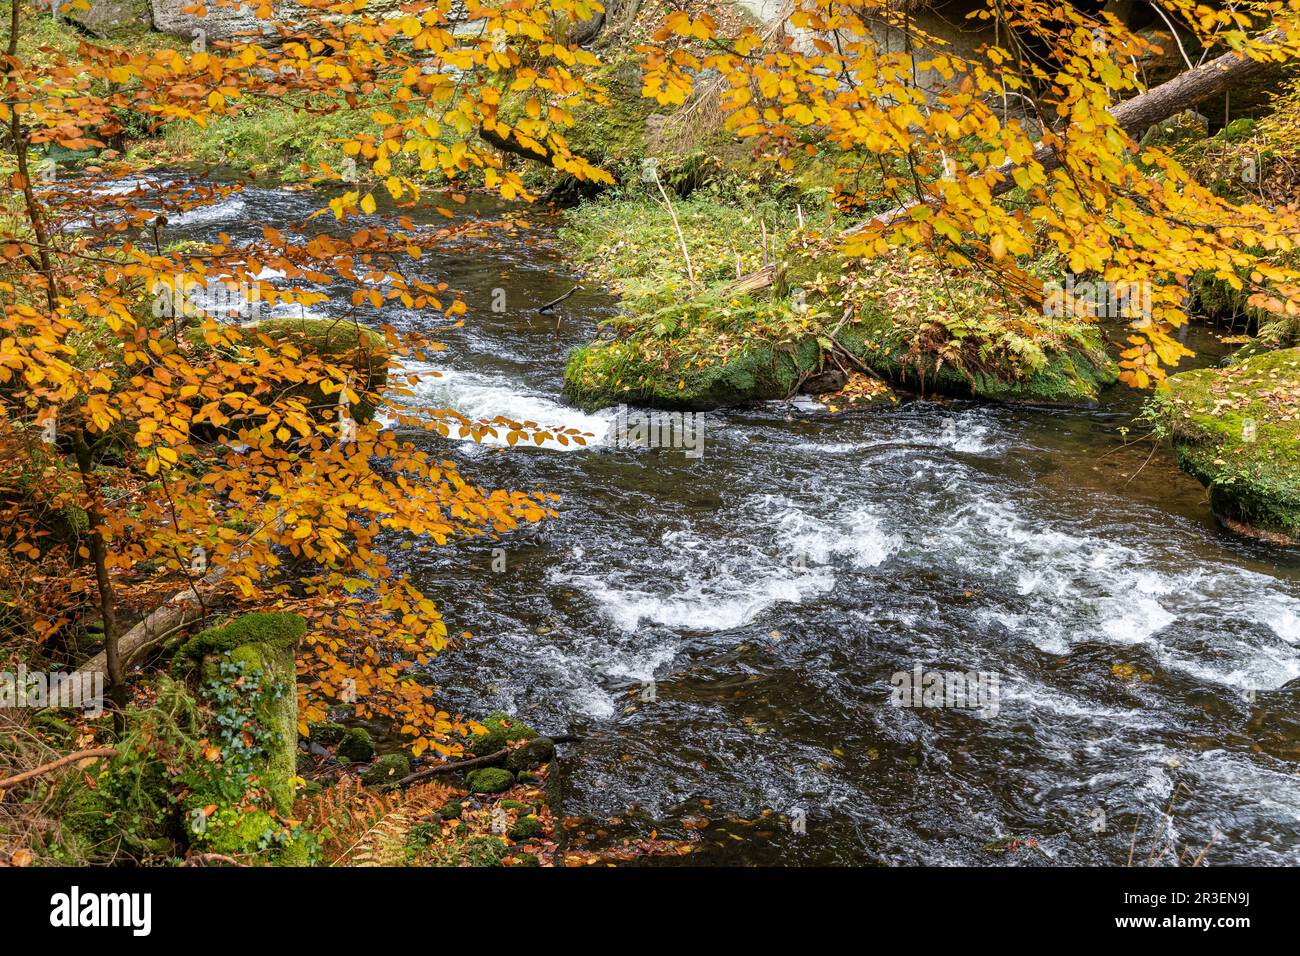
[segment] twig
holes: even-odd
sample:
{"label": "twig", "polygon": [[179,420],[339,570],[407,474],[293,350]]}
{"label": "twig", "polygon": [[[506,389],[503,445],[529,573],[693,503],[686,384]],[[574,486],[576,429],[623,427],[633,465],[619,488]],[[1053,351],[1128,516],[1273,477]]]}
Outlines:
{"label": "twig", "polygon": [[25,772],[0,780],[0,793],[28,780],[64,766],[84,759],[115,756],[119,753],[115,747],[100,747],[74,752]]}
{"label": "twig", "polygon": [[696,289],[696,282],[694,270],[684,236],[681,229],[675,209],[663,186],[656,171],[655,181],[672,220],[684,258],[692,291]]}
{"label": "twig", "polygon": [[240,862],[229,856],[217,853],[199,853],[188,857],[181,865],[186,867],[197,866],[207,866],[213,863],[219,863],[231,866],[240,867],[244,866]]}
{"label": "twig", "polygon": [[548,314],[556,305],[572,296],[576,292],[583,288],[580,284],[576,284],[573,288],[559,297],[541,306],[537,310],[539,314]]}
{"label": "twig", "polygon": [[1159,445],[1154,442],[1151,451],[1141,466],[1129,478],[1125,483],[1123,487],[1127,487],[1147,465],[1151,460],[1159,446]]}
{"label": "twig", "polygon": [[[465,770],[494,763],[508,755],[510,748],[504,748],[493,753],[467,760],[443,764],[415,772],[397,780],[393,786],[404,787],[443,773]],[[563,735],[549,738],[555,744],[578,742],[583,738],[573,735]]]}

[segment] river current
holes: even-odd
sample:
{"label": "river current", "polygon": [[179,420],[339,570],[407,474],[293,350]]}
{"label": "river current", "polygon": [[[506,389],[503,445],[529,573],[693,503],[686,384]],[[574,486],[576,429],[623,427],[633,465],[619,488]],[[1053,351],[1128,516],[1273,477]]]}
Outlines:
{"label": "river current", "polygon": [[[535,310],[582,281],[554,241],[555,218],[537,211],[513,230],[485,229],[420,262],[425,277],[449,283],[470,305],[465,326],[441,337],[448,345],[418,400],[463,412],[574,427],[592,435],[587,447],[508,448],[415,435],[483,485],[557,492],[560,517],[492,541],[391,553],[439,603],[451,631],[474,635],[431,666],[444,706],[476,717],[504,708],[545,732],[582,735],[563,749],[564,815],[580,818],[570,839],[594,849],[654,833],[696,841],[696,851],[675,863],[1116,864],[1147,862],[1153,844],[1205,853],[1205,864],[1300,863],[1300,563],[1293,552],[1231,536],[1210,517],[1201,486],[1178,471],[1169,451],[1123,436],[1141,399],[1120,389],[1094,410],[1068,411],[910,399],[884,410],[834,415],[806,398],[705,414],[702,453],[619,446],[612,410],[586,415],[559,397],[566,351],[592,337],[617,303],[590,283],[544,316]],[[323,203],[312,193],[256,188],[173,219],[168,238],[252,240],[265,227],[303,220]],[[916,672],[984,675],[984,707],[897,706],[895,686]],[[369,319],[409,329],[442,326],[440,319],[389,307]],[[471,200],[464,215],[497,215]]]}

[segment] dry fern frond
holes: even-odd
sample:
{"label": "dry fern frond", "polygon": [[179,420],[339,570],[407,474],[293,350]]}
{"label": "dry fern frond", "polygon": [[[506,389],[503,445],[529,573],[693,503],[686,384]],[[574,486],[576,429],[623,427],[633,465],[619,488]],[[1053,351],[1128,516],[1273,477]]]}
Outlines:
{"label": "dry fern frond", "polygon": [[453,792],[449,787],[434,783],[418,785],[405,790],[381,794],[362,786],[355,776],[343,776],[335,786],[323,790],[302,804],[298,815],[320,839],[323,863],[330,866],[380,866],[399,865],[404,862],[404,848],[412,827],[447,802]]}

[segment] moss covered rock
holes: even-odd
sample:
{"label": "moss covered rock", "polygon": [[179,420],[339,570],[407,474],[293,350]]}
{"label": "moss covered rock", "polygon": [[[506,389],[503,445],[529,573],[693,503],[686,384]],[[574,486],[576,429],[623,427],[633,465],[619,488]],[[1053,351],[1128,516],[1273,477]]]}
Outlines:
{"label": "moss covered rock", "polygon": [[[1016,327],[1016,322],[995,325],[976,322],[962,329],[960,320],[925,322],[876,309],[866,309],[861,322],[846,328],[839,337],[841,344],[864,363],[892,383],[930,393],[995,401],[1058,405],[1087,405],[1095,402],[1102,389],[1118,381],[1118,369],[1108,355],[1100,329],[1096,325],[1038,318],[1020,333],[1007,331]],[[917,349],[917,343],[945,336],[947,361],[936,359],[930,347]]]}
{"label": "moss covered rock", "polygon": [[468,749],[476,756],[485,756],[503,749],[508,743],[524,740],[531,740],[537,737],[537,732],[521,721],[502,712],[496,712],[485,717],[480,723],[485,728],[485,732],[474,736],[471,740]]}
{"label": "moss covered rock", "polygon": [[684,354],[659,366],[641,362],[638,346],[624,340],[599,340],[577,348],[571,354],[565,370],[565,398],[589,411],[623,402],[663,409],[706,410],[788,397],[796,392],[802,378],[818,371],[821,350],[815,338],[809,338],[796,345],[757,344],[738,350],[724,359],[701,366]]}
{"label": "moss covered rock", "polygon": [[1259,354],[1226,368],[1206,368],[1170,376],[1159,388],[1152,412],[1170,435],[1180,466],[1207,486],[1212,509],[1229,527],[1291,543],[1300,542],[1300,398],[1300,347]]}
{"label": "moss covered rock", "polygon": [[361,775],[362,782],[368,786],[377,787],[392,785],[406,776],[412,771],[409,759],[404,754],[385,754],[373,762]]}
{"label": "moss covered rock", "polygon": [[527,742],[522,746],[511,751],[507,756],[505,763],[507,769],[517,774],[548,762],[554,758],[555,750],[554,742],[549,737],[538,737]]}
{"label": "moss covered rock", "polygon": [[504,791],[514,784],[515,780],[513,773],[503,768],[493,767],[488,767],[470,771],[466,777],[466,785],[471,792],[478,793],[496,793]]}
{"label": "moss covered rock", "polygon": [[[314,318],[276,318],[240,326],[240,345],[251,348],[261,346],[260,337],[264,336],[275,343],[291,344],[305,355],[313,356],[338,369],[342,377],[348,379],[356,393],[381,391],[387,380],[387,363],[390,355],[385,337],[380,333],[354,322]],[[326,394],[320,384],[289,386],[289,394],[300,395],[310,407],[330,418],[338,404],[338,393]],[[350,409],[351,416],[358,422],[370,421],[375,411],[374,403],[363,401]],[[186,335],[192,346],[201,352],[209,350],[201,329],[192,329]]]}
{"label": "moss covered rock", "polygon": [[340,742],[347,731],[347,726],[336,722],[327,721],[309,724],[309,734],[311,739],[323,744],[336,744]]}
{"label": "moss covered rock", "polygon": [[544,827],[541,820],[533,814],[519,818],[508,831],[509,837],[514,840],[524,840],[542,836],[544,832]]}
{"label": "moss covered rock", "polygon": [[338,744],[337,753],[340,758],[355,762],[362,762],[370,760],[373,756],[375,751],[371,736],[368,731],[361,727],[352,727],[347,730]]}

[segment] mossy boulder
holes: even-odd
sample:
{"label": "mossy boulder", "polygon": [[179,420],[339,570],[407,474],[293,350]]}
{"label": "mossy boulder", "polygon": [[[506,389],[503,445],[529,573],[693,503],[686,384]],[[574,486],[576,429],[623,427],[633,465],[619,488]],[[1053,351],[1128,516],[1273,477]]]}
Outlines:
{"label": "mossy boulder", "polygon": [[573,350],[566,365],[564,395],[569,401],[589,411],[625,402],[662,409],[707,410],[788,397],[796,392],[802,378],[819,370],[820,347],[814,337],[794,345],[755,344],[736,350],[727,357],[701,365],[684,352],[660,365],[645,362],[640,356],[640,345],[624,340],[597,340]]}
{"label": "mossy boulder", "polygon": [[386,754],[381,756],[370,765],[361,775],[361,780],[366,786],[377,787],[390,786],[408,775],[412,771],[409,759],[404,754]]}
{"label": "mossy boulder", "polygon": [[493,767],[488,767],[470,771],[466,777],[466,784],[469,790],[474,793],[498,793],[506,790],[514,784],[515,780],[513,773],[503,768]]}
{"label": "mossy boulder", "polygon": [[[846,327],[838,339],[845,348],[889,382],[928,393],[1001,402],[1055,405],[1086,405],[1095,403],[1101,390],[1118,381],[1118,368],[1108,355],[1100,329],[1094,324],[1036,317],[1033,323],[963,323],[959,320],[929,323],[868,307],[858,323]],[[946,335],[948,361],[937,361],[928,349],[917,350],[916,342]],[[1005,330],[1021,327],[1021,334]]]}
{"label": "mossy boulder", "polygon": [[[618,335],[586,344],[570,354],[565,373],[565,397],[587,410],[623,403],[670,409],[701,410],[788,397],[798,391],[835,391],[835,377],[824,373],[844,368],[868,370],[890,384],[924,392],[995,401],[1056,405],[1091,405],[1119,376],[1097,322],[1060,314],[1046,302],[1038,312],[1013,303],[994,285],[954,274],[944,265],[898,252],[864,264],[848,259],[795,253],[779,263],[766,286],[719,280],[697,294],[640,279],[622,284],[624,313],[611,322]],[[866,395],[855,395],[854,408],[873,403],[887,408],[896,398],[887,387]],[[581,254],[592,255],[587,232],[604,235],[602,224],[571,232]],[[645,271],[643,248],[632,265]],[[595,246],[619,257],[618,247]],[[844,284],[852,285],[852,298],[845,298]]]}
{"label": "mossy boulder", "polygon": [[[292,345],[307,356],[314,356],[337,370],[337,377],[349,380],[356,393],[381,391],[387,380],[387,364],[390,354],[385,337],[372,329],[350,321],[314,318],[274,318],[241,326],[239,345],[250,348],[260,347],[262,335],[275,343]],[[288,393],[303,397],[308,406],[328,418],[334,417],[339,398],[337,393],[326,394],[320,383],[307,385],[289,385]],[[375,405],[364,400],[348,410],[353,420],[364,423],[373,418]],[[213,350],[205,341],[202,329],[192,329],[185,333],[190,345],[200,353]]]}
{"label": "mossy boulder", "polygon": [[102,38],[117,38],[146,35],[151,29],[151,8],[148,0],[92,0],[85,10],[68,6],[64,15],[73,20],[94,36]]}
{"label": "mossy boulder", "polygon": [[353,762],[364,762],[369,760],[373,757],[375,750],[371,736],[365,728],[359,727],[352,727],[347,730],[338,744],[337,751],[338,757]]}
{"label": "mossy boulder", "polygon": [[469,743],[469,751],[476,756],[485,756],[501,750],[509,743],[524,740],[531,740],[537,737],[537,732],[521,721],[502,712],[497,712],[489,715],[479,722],[485,729],[484,733],[476,734]]}
{"label": "mossy boulder", "polygon": [[555,754],[555,744],[549,737],[538,737],[528,741],[522,746],[511,751],[506,757],[505,768],[517,774],[526,771],[552,760]]}
{"label": "mossy boulder", "polygon": [[1300,398],[1300,347],[1263,353],[1226,368],[1206,368],[1173,375],[1161,383],[1151,412],[1170,435],[1180,466],[1207,486],[1211,508],[1231,528],[1289,543],[1300,541]]}
{"label": "mossy boulder", "polygon": [[322,744],[338,744],[349,729],[344,725],[336,722],[327,721],[309,724],[309,735],[312,740]]}
{"label": "mossy boulder", "polygon": [[544,826],[539,818],[533,815],[520,817],[507,832],[510,838],[517,841],[539,837],[544,834]]}

